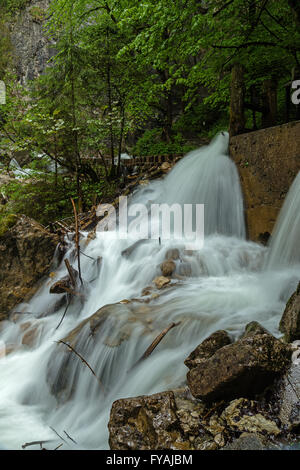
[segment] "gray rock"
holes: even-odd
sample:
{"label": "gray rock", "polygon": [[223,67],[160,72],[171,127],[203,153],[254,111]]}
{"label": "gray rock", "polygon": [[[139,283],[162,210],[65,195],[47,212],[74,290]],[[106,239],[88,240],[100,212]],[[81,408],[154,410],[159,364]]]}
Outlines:
{"label": "gray rock", "polygon": [[10,25],[11,35],[11,41],[13,46],[16,59],[16,68],[18,77],[22,83],[26,83],[42,74],[49,60],[54,53],[54,44],[47,39],[44,29],[43,11],[45,13],[52,0],[31,0],[25,8],[18,13]]}
{"label": "gray rock", "polygon": [[208,401],[213,401],[231,399],[242,397],[252,397],[259,393],[263,392],[266,387],[272,384],[275,378],[285,371],[290,362],[291,352],[291,348],[270,335],[266,334],[260,334],[253,336],[249,336],[239,340],[236,343],[225,346],[218,350],[209,358],[199,363],[199,365],[188,372],[187,379],[189,387],[193,396]]}
{"label": "gray rock", "polygon": [[235,450],[239,451],[248,450],[266,450],[266,441],[263,437],[253,433],[243,433],[239,438],[234,440],[233,442],[229,443],[224,447],[223,448],[224,452],[226,450]]}
{"label": "gray rock", "polygon": [[285,336],[286,342],[292,342],[300,338],[300,281],[297,288],[297,289],[286,304],[286,307],[280,322],[279,329]]}
{"label": "gray rock", "polygon": [[207,338],[193,351],[191,353],[188,358],[184,361],[185,365],[190,369],[197,367],[201,362],[211,357],[216,351],[224,346],[229,345],[231,342],[230,338],[227,332],[223,330],[220,330],[215,332]]}
{"label": "gray rock", "polygon": [[255,321],[253,321],[246,325],[244,335],[243,333],[242,338],[244,338],[250,336],[254,336],[258,334],[270,334],[269,331],[268,331],[259,323]]}
{"label": "gray rock", "polygon": [[300,425],[300,368],[298,363],[294,364],[293,363],[284,376],[281,380],[278,386],[278,399],[280,406],[279,417],[282,423],[288,431],[294,431],[298,429]]}
{"label": "gray rock", "polygon": [[58,241],[58,237],[50,233],[43,227],[32,219],[24,216],[20,216],[15,225],[0,237],[0,264],[1,268],[0,273],[0,313],[7,313],[20,302],[28,300],[37,290],[39,286],[38,282],[49,272]]}

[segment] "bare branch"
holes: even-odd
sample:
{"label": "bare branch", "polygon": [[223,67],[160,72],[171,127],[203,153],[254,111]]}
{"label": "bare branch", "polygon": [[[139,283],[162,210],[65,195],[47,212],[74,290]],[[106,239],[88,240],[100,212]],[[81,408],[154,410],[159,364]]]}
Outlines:
{"label": "bare branch", "polygon": [[65,342],[61,340],[56,343],[58,344],[63,344],[68,347],[71,351],[72,352],[78,356],[83,363],[84,364],[88,367],[93,375],[94,375],[102,389],[105,393],[105,389],[102,383],[98,377],[97,376],[95,372],[89,364],[83,357],[83,356],[76,351],[72,346]]}

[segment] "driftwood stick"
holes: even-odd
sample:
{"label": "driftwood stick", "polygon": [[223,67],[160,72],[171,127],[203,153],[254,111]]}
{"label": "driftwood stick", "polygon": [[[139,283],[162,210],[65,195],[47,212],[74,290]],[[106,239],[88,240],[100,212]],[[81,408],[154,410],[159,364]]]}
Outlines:
{"label": "driftwood stick", "polygon": [[64,442],[67,443],[65,439],[63,437],[59,435],[57,431],[52,427],[50,425],[50,429]]}
{"label": "driftwood stick", "polygon": [[64,432],[69,439],[75,444],[77,444],[77,443],[65,430]]}
{"label": "driftwood stick", "polygon": [[65,264],[67,268],[71,282],[74,288],[75,288],[76,284],[76,281],[74,277],[72,268],[68,259],[65,259]]}
{"label": "driftwood stick", "polygon": [[83,252],[80,250],[80,253],[90,259],[94,261],[96,261],[96,258],[90,257],[92,256],[87,255]]}
{"label": "driftwood stick", "polygon": [[69,228],[60,222],[58,221],[56,221],[55,224],[59,226],[65,233],[66,231],[66,233],[71,231],[70,228]]}
{"label": "driftwood stick", "polygon": [[61,340],[56,343],[60,344],[60,343],[65,345],[69,349],[76,355],[79,357],[83,364],[87,366],[93,375],[94,375],[102,389],[105,393],[105,389],[102,383],[98,377],[95,372],[89,364],[83,357],[83,356],[76,351],[72,346],[65,342]]}
{"label": "driftwood stick", "polygon": [[59,449],[59,448],[63,446],[63,443],[62,443],[59,445],[54,449],[53,450],[55,451]]}
{"label": "driftwood stick", "polygon": [[68,301],[67,305],[60,321],[56,328],[56,330],[59,328],[62,323],[64,319],[68,309],[71,302],[71,298],[69,298]]}
{"label": "driftwood stick", "polygon": [[73,208],[75,220],[75,240],[77,252],[78,267],[78,271],[79,277],[81,284],[83,284],[83,281],[81,275],[80,255],[79,235],[79,231],[78,216],[76,206],[73,199],[71,197],[71,201]]}
{"label": "driftwood stick", "polygon": [[147,349],[140,359],[136,362],[132,368],[136,367],[139,363],[151,355],[151,354],[158,345],[170,330],[177,326],[181,324],[181,322],[173,323],[175,322],[173,322],[158,335]]}
{"label": "driftwood stick", "polygon": [[42,445],[46,443],[52,442],[49,440],[45,440],[47,441],[34,441],[27,443],[26,443],[22,445],[22,449],[24,449],[30,446],[39,445],[41,446]]}

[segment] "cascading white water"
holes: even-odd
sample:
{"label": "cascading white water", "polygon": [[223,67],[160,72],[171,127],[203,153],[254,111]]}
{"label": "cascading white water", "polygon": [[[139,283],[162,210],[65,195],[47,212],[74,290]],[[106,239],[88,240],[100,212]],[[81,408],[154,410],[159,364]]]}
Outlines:
{"label": "cascading white water", "polygon": [[[0,338],[11,352],[0,359],[0,446],[7,448],[20,448],[23,443],[38,440],[51,440],[45,447],[52,448],[62,442],[50,427],[65,437],[64,430],[77,441],[77,446],[67,439],[62,448],[92,448],[103,449],[108,447],[107,425],[111,404],[117,398],[157,392],[179,386],[184,382],[187,370],[183,362],[192,349],[216,329],[227,329],[232,336],[238,336],[249,321],[257,320],[273,333],[278,335],[277,326],[287,298],[296,286],[300,272],[299,264],[264,271],[263,266],[268,249],[244,239],[243,206],[238,176],[234,165],[226,155],[227,136],[222,135],[208,147],[192,153],[179,162],[164,180],[154,181],[133,196],[132,203],[142,202],[193,203],[205,203],[205,216],[206,236],[203,249],[191,252],[185,250],[184,242],[145,240],[132,247],[136,241],[130,234],[128,239],[116,240],[109,231],[86,244],[85,238],[81,242],[81,250],[91,258],[102,257],[101,270],[95,260],[81,256],[82,271],[87,290],[85,299],[75,299],[70,306],[62,325],[56,329],[66,306],[56,305],[63,295],[49,294],[49,286],[54,280],[47,282],[28,304],[17,308],[31,313],[15,316],[14,322],[5,322],[0,333]],[[96,333],[91,337],[89,323],[84,324],[77,335],[76,349],[88,361],[105,387],[105,393],[90,371],[77,357],[55,342],[67,337],[71,331],[106,304],[112,304]],[[179,277],[174,279],[170,286],[158,292],[159,296],[141,296],[142,290],[160,274],[160,264],[165,259],[167,251],[175,248],[180,252],[175,266]],[[173,321],[182,323],[168,333],[149,358],[136,365],[138,360],[157,335]],[[31,347],[25,346],[24,335],[35,328],[35,340]],[[63,262],[56,271],[56,280],[67,274]],[[66,256],[77,267],[71,242]],[[129,302],[119,303],[124,299],[136,299]]]}
{"label": "cascading white water", "polygon": [[181,205],[188,204],[205,204],[205,235],[216,233],[243,238],[245,237],[245,231],[243,201],[238,173],[234,162],[227,156],[229,136],[227,132],[223,132],[214,139],[210,145],[191,152],[183,159],[175,167],[167,176],[162,185],[160,181],[153,184],[139,193],[137,202],[143,202],[147,199],[154,203],[165,203],[169,205],[176,203]]}
{"label": "cascading white water", "polygon": [[287,265],[300,263],[300,251],[299,247],[300,243],[300,172],[299,172],[292,185],[287,196],[274,229],[272,236],[269,255],[267,261],[267,267],[272,268],[287,266]]}

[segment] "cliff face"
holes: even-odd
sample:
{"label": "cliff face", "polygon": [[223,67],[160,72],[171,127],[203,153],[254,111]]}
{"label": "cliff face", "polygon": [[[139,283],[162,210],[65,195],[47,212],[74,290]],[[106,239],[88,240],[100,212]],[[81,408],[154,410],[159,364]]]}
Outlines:
{"label": "cliff face", "polygon": [[237,165],[240,174],[245,203],[245,212],[249,238],[254,241],[260,240],[263,234],[267,232],[271,234],[278,215],[288,191],[300,168],[300,121],[286,124],[232,137],[230,143],[230,154]]}
{"label": "cliff face", "polygon": [[24,83],[35,78],[41,74],[45,68],[48,61],[54,53],[54,47],[45,36],[44,27],[46,14],[45,13],[52,0],[31,0],[27,6],[16,15],[10,26],[11,41],[13,46],[17,73],[20,83]]}

